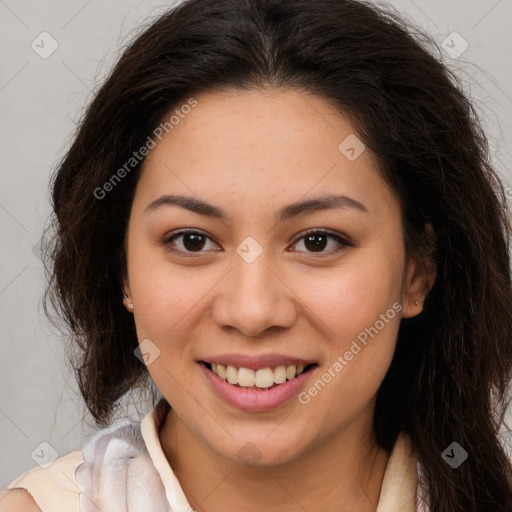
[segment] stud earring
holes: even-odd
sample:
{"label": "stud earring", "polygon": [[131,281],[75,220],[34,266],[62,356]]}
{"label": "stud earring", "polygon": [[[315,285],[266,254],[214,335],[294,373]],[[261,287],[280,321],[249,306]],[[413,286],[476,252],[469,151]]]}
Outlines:
{"label": "stud earring", "polygon": [[129,299],[127,295],[123,293],[123,302],[127,310],[131,313],[133,313],[134,309],[133,303],[127,301],[129,300]]}
{"label": "stud earring", "polygon": [[419,301],[417,300],[415,300],[414,303],[419,306],[421,305]]}

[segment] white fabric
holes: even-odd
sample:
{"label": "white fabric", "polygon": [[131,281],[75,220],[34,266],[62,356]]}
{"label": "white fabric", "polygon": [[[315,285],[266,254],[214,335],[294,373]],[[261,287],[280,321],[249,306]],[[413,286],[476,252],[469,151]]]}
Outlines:
{"label": "white fabric", "polygon": [[125,423],[109,428],[107,432],[101,431],[83,448],[84,462],[76,468],[75,476],[80,488],[79,507],[81,512],[166,512],[170,511],[161,479],[149,455],[138,424],[134,423]]}

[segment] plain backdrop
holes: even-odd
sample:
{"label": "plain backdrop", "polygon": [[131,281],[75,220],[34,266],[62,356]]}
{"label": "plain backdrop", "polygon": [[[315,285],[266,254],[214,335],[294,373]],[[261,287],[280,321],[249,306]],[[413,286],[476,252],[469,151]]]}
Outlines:
{"label": "plain backdrop", "polygon": [[[139,28],[175,3],[149,0],[61,0],[0,0],[0,130],[1,136],[0,169],[1,174],[0,203],[0,489],[35,464],[33,452],[50,447],[59,455],[78,449],[93,430],[82,419],[84,407],[64,351],[66,340],[51,328],[41,309],[41,298],[45,282],[38,242],[49,211],[48,177],[71,140],[79,116],[123,48]],[[512,138],[512,0],[397,0],[391,2],[405,17],[428,31],[444,51],[444,61],[458,74],[484,122],[496,166],[507,186],[512,187],[511,160]],[[139,419],[149,410],[149,403],[144,401],[128,413]],[[469,47],[459,57],[442,45],[448,37],[459,48]],[[55,52],[46,56],[57,45]]]}

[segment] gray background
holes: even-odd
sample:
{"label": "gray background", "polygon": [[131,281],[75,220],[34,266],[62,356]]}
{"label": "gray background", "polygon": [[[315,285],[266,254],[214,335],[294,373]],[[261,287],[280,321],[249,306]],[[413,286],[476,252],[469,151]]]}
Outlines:
{"label": "gray background", "polygon": [[[38,242],[49,211],[48,194],[48,178],[72,137],[78,117],[123,47],[135,34],[142,23],[151,20],[175,2],[76,0],[68,1],[0,0],[0,122],[1,144],[0,231],[1,235],[0,262],[0,489],[36,463],[31,454],[43,443],[49,443],[59,456],[78,448],[92,430],[88,424],[81,421],[84,407],[64,352],[65,339],[50,326],[41,309],[41,297],[45,281],[42,264],[38,254]],[[390,2],[408,19],[426,29],[440,44],[456,30],[470,45],[458,59],[446,54],[444,59],[462,80],[484,122],[496,166],[507,186],[512,187],[511,160],[512,138],[512,0],[398,0]],[[44,60],[30,45],[45,30],[58,42],[58,49]],[[149,402],[142,400],[128,413],[139,419],[149,410]]]}

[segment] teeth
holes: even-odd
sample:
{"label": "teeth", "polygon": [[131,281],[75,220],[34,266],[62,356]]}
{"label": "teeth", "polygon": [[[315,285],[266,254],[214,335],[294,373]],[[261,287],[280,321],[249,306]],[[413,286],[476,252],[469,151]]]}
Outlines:
{"label": "teeth", "polygon": [[218,376],[225,380],[227,376],[227,371],[225,366],[220,364],[215,365],[217,366],[216,372]]}
{"label": "teeth", "polygon": [[233,385],[238,385],[241,387],[267,389],[271,387],[275,384],[280,384],[292,379],[301,374],[304,370],[304,365],[277,366],[273,369],[269,367],[259,369],[255,371],[244,367],[238,368],[231,365],[227,365],[212,363],[211,365],[212,371],[222,379]]}
{"label": "teeth", "polygon": [[[238,384],[238,370],[234,367],[230,365],[227,366],[226,375],[227,381],[231,384]],[[218,364],[216,369],[217,369],[219,365]],[[212,366],[212,370],[214,371],[213,368]],[[218,372],[217,375],[219,375],[220,376]]]}
{"label": "teeth", "polygon": [[274,376],[274,382],[277,384],[284,383],[286,380],[286,367],[284,366],[280,366],[276,367],[273,374]]}
{"label": "teeth", "polygon": [[[255,383],[256,387],[262,388],[266,388],[271,387],[274,385],[273,371],[269,368],[265,368],[263,369],[258,369],[255,373]],[[240,372],[241,374],[242,369],[241,367]]]}
{"label": "teeth", "polygon": [[238,383],[240,386],[247,387],[253,387],[255,384],[255,372],[251,369],[244,368],[240,368],[238,372]]}
{"label": "teeth", "polygon": [[295,365],[291,365],[286,368],[286,377],[289,381],[290,380],[295,377],[296,373],[296,367]]}

